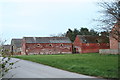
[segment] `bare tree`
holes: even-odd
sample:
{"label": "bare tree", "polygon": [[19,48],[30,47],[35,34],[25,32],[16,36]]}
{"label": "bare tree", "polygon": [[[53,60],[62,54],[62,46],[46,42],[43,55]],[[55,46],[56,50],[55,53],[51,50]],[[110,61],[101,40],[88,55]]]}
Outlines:
{"label": "bare tree", "polygon": [[110,31],[110,36],[114,38],[120,42],[120,37],[119,39],[120,35],[120,1],[118,0],[115,0],[111,1],[107,1],[109,2],[102,1],[97,4],[104,9],[100,10],[102,11],[98,11],[102,14],[101,18],[100,18],[96,20],[100,22],[100,25],[99,26],[103,29],[109,31]]}

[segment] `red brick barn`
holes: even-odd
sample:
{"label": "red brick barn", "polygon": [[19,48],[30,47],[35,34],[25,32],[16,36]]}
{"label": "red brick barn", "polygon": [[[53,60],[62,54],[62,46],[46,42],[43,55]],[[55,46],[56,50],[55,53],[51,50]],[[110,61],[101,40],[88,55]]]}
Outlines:
{"label": "red brick barn", "polygon": [[109,49],[109,38],[104,36],[98,36],[84,35],[77,35],[75,40],[73,44],[76,51],[76,53],[92,53],[99,52],[99,49]]}
{"label": "red brick barn", "polygon": [[25,55],[34,54],[57,54],[68,53],[72,53],[72,44],[69,38],[65,37],[24,37],[23,39],[22,50],[22,54],[27,54]]}
{"label": "red brick barn", "polygon": [[110,49],[118,49],[119,48],[120,50],[120,42],[117,41],[119,40],[114,39],[116,38],[110,37]]}
{"label": "red brick barn", "polygon": [[113,26],[112,30],[111,30],[109,38],[110,40],[110,49],[100,49],[99,52],[101,54],[120,54],[120,23],[116,23],[115,26]]}
{"label": "red brick barn", "polygon": [[118,23],[116,23],[114,27],[112,29],[110,35],[110,53],[113,54],[120,54],[120,22]]}
{"label": "red brick barn", "polygon": [[118,23],[116,23],[114,27],[112,29],[110,33],[110,49],[118,49],[119,47],[118,43],[120,43],[120,22]]}

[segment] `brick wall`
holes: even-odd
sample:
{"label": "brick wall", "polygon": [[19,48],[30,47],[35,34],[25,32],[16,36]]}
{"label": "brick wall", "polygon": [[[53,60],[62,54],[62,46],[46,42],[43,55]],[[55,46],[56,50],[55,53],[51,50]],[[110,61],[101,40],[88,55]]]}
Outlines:
{"label": "brick wall", "polygon": [[76,49],[76,52],[79,53],[94,53],[99,52],[99,49],[109,49],[110,47],[109,43],[82,43],[78,37],[77,36],[73,44],[75,49]]}
{"label": "brick wall", "polygon": [[25,55],[26,53],[26,44],[24,38],[22,41],[22,48],[21,55]]}
{"label": "brick wall", "polygon": [[82,46],[82,52],[80,53],[92,53],[95,52],[93,53],[99,52],[99,49],[109,49],[109,44],[107,43],[83,43]]}
{"label": "brick wall", "polygon": [[23,48],[24,51],[23,52],[27,54],[57,54],[68,53],[72,53],[72,43],[26,43],[24,49]]}
{"label": "brick wall", "polygon": [[81,53],[82,48],[81,50],[82,46],[82,44],[79,38],[77,36],[73,44],[73,49],[74,47],[76,51],[74,52],[79,53]]}
{"label": "brick wall", "polygon": [[110,49],[118,49],[118,41],[115,39],[111,37],[110,38]]}

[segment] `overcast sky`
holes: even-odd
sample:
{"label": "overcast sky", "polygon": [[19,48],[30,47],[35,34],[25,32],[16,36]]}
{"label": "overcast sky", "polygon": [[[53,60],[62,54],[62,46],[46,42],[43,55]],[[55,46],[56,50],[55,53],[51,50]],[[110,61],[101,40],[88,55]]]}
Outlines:
{"label": "overcast sky", "polygon": [[24,36],[42,37],[49,36],[52,34],[57,34],[66,32],[68,29],[69,28],[73,29],[75,28],[79,29],[82,27],[86,27],[90,29],[94,29],[95,26],[94,25],[92,19],[97,17],[98,13],[98,7],[95,2],[99,0],[0,0],[0,37],[7,40],[7,44],[9,44],[11,39],[14,38],[21,38]]}

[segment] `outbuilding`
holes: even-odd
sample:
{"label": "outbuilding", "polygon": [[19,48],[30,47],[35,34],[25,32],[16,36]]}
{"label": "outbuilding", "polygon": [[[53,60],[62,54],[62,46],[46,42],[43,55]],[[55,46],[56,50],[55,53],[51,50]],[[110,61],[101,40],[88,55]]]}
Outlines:
{"label": "outbuilding", "polygon": [[99,49],[109,49],[110,47],[109,42],[109,38],[104,36],[99,36],[85,35],[77,35],[75,40],[73,44],[74,45],[74,49],[76,53],[95,53],[99,52]]}
{"label": "outbuilding", "polygon": [[61,54],[68,53],[72,53],[72,43],[68,37],[23,37],[22,50],[22,54],[27,54],[25,55],[34,54]]}
{"label": "outbuilding", "polygon": [[22,39],[19,39],[15,38],[17,39],[12,39],[11,41],[11,45],[10,52],[14,55],[21,55],[21,53],[22,49],[21,51],[22,43]]}

